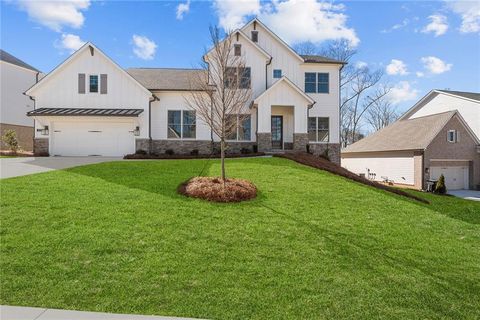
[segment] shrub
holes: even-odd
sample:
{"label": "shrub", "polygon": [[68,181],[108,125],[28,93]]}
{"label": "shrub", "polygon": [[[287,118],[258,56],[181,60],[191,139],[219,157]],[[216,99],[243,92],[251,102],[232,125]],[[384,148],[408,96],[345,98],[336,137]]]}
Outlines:
{"label": "shrub", "polygon": [[173,149],[167,149],[166,151],[165,149],[165,154],[168,155],[174,155],[175,153]]}
{"label": "shrub", "polygon": [[190,153],[190,155],[195,156],[199,155],[199,150],[197,149],[193,149]]}
{"label": "shrub", "polygon": [[1,139],[8,147],[12,153],[16,154],[19,149],[19,143],[18,145],[17,135],[15,131],[10,129],[4,131],[4,135],[1,138]]}
{"label": "shrub", "polygon": [[251,152],[252,151],[248,148],[241,148],[240,153],[243,154],[250,154]]}
{"label": "shrub", "polygon": [[443,174],[441,174],[439,178],[439,179],[435,185],[435,188],[434,192],[440,194],[445,194],[447,191],[445,184],[445,179]]}
{"label": "shrub", "polygon": [[147,153],[148,152],[142,149],[139,149],[138,151],[137,149],[135,153],[139,155],[146,155]]}
{"label": "shrub", "polygon": [[254,153],[258,153],[258,145],[253,145],[253,149],[252,147]]}

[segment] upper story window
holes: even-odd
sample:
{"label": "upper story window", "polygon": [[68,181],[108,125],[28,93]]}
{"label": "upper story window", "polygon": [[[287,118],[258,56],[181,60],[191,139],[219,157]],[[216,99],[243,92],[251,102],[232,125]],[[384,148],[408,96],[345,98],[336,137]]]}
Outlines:
{"label": "upper story window", "polygon": [[237,56],[241,56],[241,45],[239,44],[235,44],[234,47],[234,55]]}
{"label": "upper story window", "polygon": [[251,40],[254,42],[258,42],[258,31],[254,31],[256,30],[252,31],[251,32]]}
{"label": "upper story window", "polygon": [[273,78],[281,78],[282,76],[282,70],[280,69],[274,69],[273,72]]}
{"label": "upper story window", "polygon": [[458,131],[454,130],[448,130],[447,133],[447,141],[451,143],[455,143],[458,142]]}
{"label": "upper story window", "polygon": [[251,71],[250,67],[239,68],[233,67],[227,67],[226,72],[224,83],[226,88],[235,89],[233,88],[245,89],[249,89],[251,85]]}
{"label": "upper story window", "polygon": [[196,115],[195,111],[191,110],[168,110],[168,126],[167,137],[180,139],[181,138],[189,138],[194,139],[196,136]]}
{"label": "upper story window", "polygon": [[90,75],[89,78],[89,92],[94,93],[98,93],[99,83],[98,79],[98,75]]}
{"label": "upper story window", "polygon": [[251,119],[250,115],[237,115],[233,114],[227,116],[227,122],[229,127],[234,127],[235,129],[228,135],[227,140],[234,140],[251,141]]}
{"label": "upper story window", "polygon": [[308,117],[308,135],[309,141],[316,142],[329,142],[329,117]]}
{"label": "upper story window", "polygon": [[305,92],[308,93],[329,93],[329,73],[318,73],[306,72],[305,75]]}

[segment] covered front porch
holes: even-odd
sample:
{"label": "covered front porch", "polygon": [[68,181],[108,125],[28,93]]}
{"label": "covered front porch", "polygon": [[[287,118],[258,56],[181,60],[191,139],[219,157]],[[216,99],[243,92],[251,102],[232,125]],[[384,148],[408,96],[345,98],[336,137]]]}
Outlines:
{"label": "covered front porch", "polygon": [[305,151],[308,143],[307,125],[308,113],[308,109],[313,105],[314,101],[287,78],[284,77],[280,79],[267,90],[254,100],[253,106],[257,112],[257,137],[258,151],[263,152],[280,151],[284,150]]}

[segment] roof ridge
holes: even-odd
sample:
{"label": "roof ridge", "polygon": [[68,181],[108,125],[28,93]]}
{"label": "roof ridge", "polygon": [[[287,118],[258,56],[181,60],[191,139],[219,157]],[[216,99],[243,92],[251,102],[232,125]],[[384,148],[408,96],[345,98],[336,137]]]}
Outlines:
{"label": "roof ridge", "polygon": [[409,121],[419,119],[431,117],[433,117],[445,114],[452,113],[457,113],[457,110],[447,110],[449,111],[440,112],[432,114],[430,114],[414,118],[403,119],[396,122],[405,121]]}

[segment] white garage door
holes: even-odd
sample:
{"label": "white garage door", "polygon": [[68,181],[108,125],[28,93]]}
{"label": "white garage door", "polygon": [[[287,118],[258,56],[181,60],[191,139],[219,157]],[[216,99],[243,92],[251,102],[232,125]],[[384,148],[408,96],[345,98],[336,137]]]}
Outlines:
{"label": "white garage door", "polygon": [[468,189],[468,180],[469,182],[468,173],[468,167],[458,166],[431,166],[431,171],[430,178],[437,181],[441,174],[443,174],[445,178],[445,182],[447,190]]}
{"label": "white garage door", "polygon": [[133,122],[125,122],[93,121],[89,122],[85,121],[63,121],[59,122],[54,122],[52,126],[51,155],[72,156],[91,156],[95,155],[104,156],[121,156],[135,152],[135,141],[133,132],[134,126]]}

